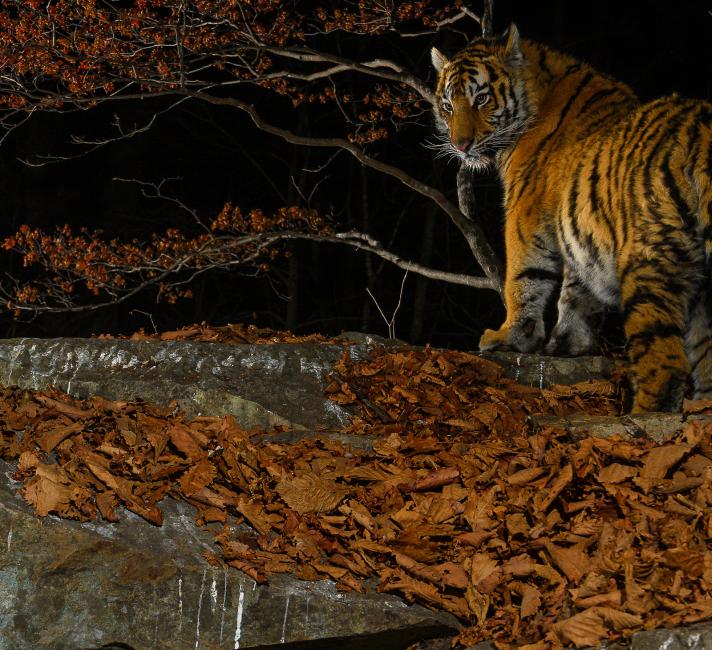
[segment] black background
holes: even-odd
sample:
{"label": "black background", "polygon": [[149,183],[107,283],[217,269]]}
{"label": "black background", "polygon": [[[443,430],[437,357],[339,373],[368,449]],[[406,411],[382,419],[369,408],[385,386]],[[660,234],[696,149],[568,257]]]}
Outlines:
{"label": "black background", "polygon": [[[157,182],[168,178],[165,188],[209,220],[228,199],[246,209],[259,207],[268,212],[282,205],[308,202],[342,226],[366,230],[404,257],[456,272],[479,273],[460,237],[445,215],[398,183],[360,167],[347,153],[340,153],[320,172],[301,172],[320,167],[332,157],[333,151],[297,149],[254,129],[239,111],[188,103],[160,117],[150,132],[68,161],[32,168],[20,162],[44,155],[75,155],[80,149],[68,141],[73,133],[95,138],[110,134],[111,117],[118,112],[124,125],[143,124],[162,103],[148,99],[135,105],[103,107],[80,115],[41,115],[10,135],[0,147],[2,235],[10,235],[23,223],[49,228],[56,224],[101,228],[109,236],[149,238],[151,232],[189,223],[171,206],[142,198],[137,186],[111,180],[118,177]],[[365,330],[385,335],[387,329],[365,290],[371,277],[372,291],[389,317],[397,301],[403,273],[399,269],[350,249],[316,244],[294,244],[291,258],[277,262],[268,275],[256,278],[224,273],[205,274],[194,285],[195,298],[172,305],[157,302],[149,292],[131,302],[94,312],[15,319],[8,313],[0,314],[0,336],[83,336],[100,332],[129,333],[140,328],[165,330],[204,320],[210,323],[243,322],[306,333],[336,334],[344,330]],[[569,53],[630,84],[644,100],[674,92],[707,100],[712,99],[712,2],[564,1],[543,2],[494,0],[495,26],[499,31],[515,20],[522,35]],[[395,329],[397,337],[414,342],[472,349],[484,327],[498,327],[505,313],[495,294],[421,279],[411,274],[406,280]],[[429,126],[408,128],[386,144],[373,145],[368,153],[397,164],[454,197],[454,164],[433,164],[432,153],[423,146]],[[295,111],[287,101],[263,94],[255,98],[261,111],[273,122],[310,135],[340,135],[340,125],[311,105]],[[432,81],[429,52],[434,44],[450,54],[463,45],[459,35],[402,39],[388,56],[396,56],[422,76]],[[501,198],[495,177],[478,179],[477,205],[494,246],[501,252]],[[1,253],[0,273],[22,274],[18,256]],[[355,58],[368,59],[380,44],[346,43]]]}

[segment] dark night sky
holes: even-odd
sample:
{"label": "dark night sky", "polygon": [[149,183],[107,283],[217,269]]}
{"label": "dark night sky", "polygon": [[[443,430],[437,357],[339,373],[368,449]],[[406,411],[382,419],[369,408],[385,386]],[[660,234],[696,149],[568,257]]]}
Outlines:
{"label": "dark night sky", "polygon": [[712,2],[700,0],[683,0],[679,2],[644,2],[639,0],[575,2],[560,0],[549,2],[515,1],[497,3],[497,24],[502,28],[511,20],[516,22],[523,34],[584,59],[602,71],[612,74],[633,86],[644,99],[676,92],[691,96],[709,99],[712,81],[712,57],[709,52],[712,33]]}
{"label": "dark night sky", "polygon": [[[71,162],[35,169],[22,166],[15,158],[71,151],[67,136],[80,132],[92,136],[103,133],[116,107],[76,119],[44,116],[6,142],[0,153],[4,171],[0,191],[4,207],[3,236],[25,222],[45,226],[63,223],[103,228],[111,234],[142,236],[175,223],[175,212],[141,199],[136,189],[111,180],[118,176],[154,181],[179,176],[172,186],[177,195],[209,218],[227,201],[268,210],[298,199],[289,180],[290,166],[315,168],[327,161],[332,152],[296,150],[252,129],[244,118],[233,111],[189,105],[162,118],[150,133]],[[383,334],[386,329],[366,296],[363,254],[308,245],[295,247],[295,261],[277,266],[271,278],[253,279],[222,275],[207,276],[195,287],[196,299],[173,306],[158,304],[148,295],[132,303],[88,315],[43,317],[30,322],[15,322],[7,314],[0,317],[1,336],[85,335],[101,332],[130,332],[151,325],[147,312],[161,330],[203,320],[216,324],[244,321],[266,326],[332,334],[351,329],[366,329]],[[576,2],[566,1],[495,0],[495,26],[501,30],[514,20],[523,35],[568,52],[631,84],[644,100],[673,92],[712,100],[712,1],[645,2],[634,0]],[[314,195],[315,206],[342,221],[364,227],[363,187],[367,187],[369,231],[407,258],[419,259],[425,231],[433,230],[432,266],[456,271],[476,273],[457,232],[422,200],[370,172],[364,174],[343,153],[324,171],[325,179],[305,175],[303,189],[306,195],[319,183]],[[396,332],[401,338],[447,346],[472,347],[483,328],[498,326],[504,312],[492,294],[408,278]],[[376,155],[408,165],[411,173],[453,192],[454,167],[433,175],[432,154],[421,145],[428,132],[415,130]],[[488,231],[499,246],[500,231],[499,196],[494,178],[483,178],[478,193]],[[375,292],[387,311],[395,304],[403,272],[375,261]],[[432,79],[428,52],[432,43],[447,49],[448,42],[411,39],[402,56],[414,63],[417,72]],[[293,128],[304,117],[315,132],[325,128],[318,115],[303,115],[274,103],[272,117]],[[125,123],[142,122],[156,107],[148,102],[121,110]],[[17,260],[3,253],[3,270],[17,271]],[[298,297],[290,310],[289,293]]]}

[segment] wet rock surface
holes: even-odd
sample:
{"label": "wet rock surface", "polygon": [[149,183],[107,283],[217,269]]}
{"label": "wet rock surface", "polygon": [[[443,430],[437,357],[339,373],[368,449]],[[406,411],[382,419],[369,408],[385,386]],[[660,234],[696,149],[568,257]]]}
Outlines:
{"label": "wet rock surface", "polygon": [[[348,412],[324,397],[325,376],[345,349],[340,345],[316,344],[233,345],[176,341],[164,342],[93,339],[16,339],[0,341],[0,383],[40,390],[52,385],[79,399],[97,395],[113,400],[129,400],[138,398],[164,405],[174,401],[191,416],[202,414],[218,415],[231,414],[246,428],[268,428],[282,423],[307,428],[340,426],[347,421]],[[369,343],[348,346],[354,359],[368,353]]]}
{"label": "wet rock surface", "polygon": [[712,625],[704,624],[670,630],[655,630],[643,632],[634,635],[629,650],[707,650],[712,647]]}
{"label": "wet rock surface", "polygon": [[659,443],[670,439],[688,421],[696,419],[709,419],[704,416],[692,416],[684,417],[679,413],[649,413],[645,414],[627,415],[618,417],[612,416],[605,416],[579,415],[562,417],[550,416],[539,416],[533,419],[541,426],[557,426],[565,429],[575,436],[581,436],[594,435],[598,437],[609,437],[613,435],[619,435],[625,438],[633,438],[648,437]]}
{"label": "wet rock surface", "polygon": [[[16,493],[11,466],[0,462],[0,648],[95,648],[106,646],[141,648],[349,648],[404,648],[415,641],[439,636],[442,642],[458,628],[454,618],[377,593],[338,593],[330,581],[310,583],[279,575],[262,587],[240,572],[209,566],[201,554],[212,547],[212,535],[194,526],[191,506],[166,499],[161,503],[166,523],[159,529],[130,513],[122,511],[120,523],[80,523],[34,516]],[[232,414],[245,428],[262,428],[289,423],[304,431],[269,435],[297,437],[340,426],[350,414],[324,398],[325,376],[343,352],[343,346],[334,344],[231,345],[189,342],[152,342],[92,339],[14,339],[0,342],[0,382],[35,389],[55,386],[80,399],[96,394],[120,400],[140,398],[166,405],[174,400],[190,414]],[[610,376],[614,364],[600,358],[564,359],[496,352],[488,357],[504,365],[507,375],[536,387]],[[683,423],[679,415],[655,415],[618,418],[569,417],[564,421],[540,421],[567,427],[574,433],[647,435],[658,440],[667,438]],[[628,647],[638,650],[712,647],[712,624],[638,633]],[[374,341],[367,338],[349,345],[353,358],[365,357]],[[367,447],[373,442],[350,437],[342,442]]]}
{"label": "wet rock surface", "polygon": [[546,388],[554,384],[570,385],[583,381],[610,378],[615,369],[615,363],[610,359],[598,356],[574,357],[554,357],[535,354],[526,354],[511,352],[488,352],[481,355],[499,364],[505,369],[505,375],[522,384],[542,388]]}

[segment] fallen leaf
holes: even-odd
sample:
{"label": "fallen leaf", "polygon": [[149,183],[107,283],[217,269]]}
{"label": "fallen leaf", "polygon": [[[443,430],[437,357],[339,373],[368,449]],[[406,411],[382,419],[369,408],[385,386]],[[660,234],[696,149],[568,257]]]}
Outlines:
{"label": "fallen leaf", "polygon": [[399,485],[402,492],[423,491],[450,484],[458,480],[459,476],[459,470],[455,467],[444,467],[430,472],[425,476],[410,483]]}
{"label": "fallen leaf", "polygon": [[541,512],[548,510],[555,499],[559,496],[566,486],[570,484],[573,478],[573,469],[572,465],[568,464],[562,468],[551,485],[547,488],[536,494],[534,500],[534,507]]}
{"label": "fallen leaf", "polygon": [[513,485],[518,486],[525,485],[534,481],[542,476],[546,473],[546,469],[537,465],[536,467],[526,468],[518,471],[506,477],[507,482]]}
{"label": "fallen leaf", "polygon": [[84,426],[82,422],[76,422],[69,425],[55,428],[43,431],[41,436],[36,439],[38,446],[47,453],[51,452],[57,445],[70,436],[82,430]]}
{"label": "fallen leaf", "polygon": [[551,556],[554,563],[564,574],[568,580],[575,584],[583,578],[590,563],[590,559],[586,554],[582,546],[576,545],[569,547],[561,547],[549,541],[545,541],[544,545],[548,552]]}
{"label": "fallen leaf", "polygon": [[301,514],[312,512],[325,514],[333,511],[349,492],[349,488],[315,474],[309,472],[290,478],[283,478],[275,488],[277,492],[290,507]]}
{"label": "fallen leaf", "polygon": [[664,478],[668,470],[678,462],[693,449],[691,446],[684,444],[667,444],[659,447],[655,447],[648,452],[644,459],[644,465],[640,473],[641,478],[648,479],[653,479]]}
{"label": "fallen leaf", "polygon": [[207,458],[203,458],[184,472],[178,480],[181,490],[184,495],[189,497],[206,487],[210,485],[217,476],[218,471],[214,464],[210,462]]}
{"label": "fallen leaf", "polygon": [[606,466],[600,470],[597,476],[597,480],[602,483],[620,483],[628,479],[637,475],[639,470],[633,467],[617,463],[613,463]]}
{"label": "fallen leaf", "polygon": [[167,431],[170,441],[177,450],[191,460],[198,460],[206,455],[200,447],[191,431],[188,427],[180,425],[174,425]]}
{"label": "fallen leaf", "polygon": [[541,594],[538,589],[531,585],[524,583],[515,581],[508,584],[509,589],[521,597],[520,611],[520,615],[522,619],[533,615],[539,612],[542,604]]}

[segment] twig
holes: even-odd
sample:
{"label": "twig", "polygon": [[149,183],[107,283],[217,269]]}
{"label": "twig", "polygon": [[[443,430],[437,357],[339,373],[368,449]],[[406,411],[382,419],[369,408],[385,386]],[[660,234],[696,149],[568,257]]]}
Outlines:
{"label": "twig", "polygon": [[442,28],[453,24],[465,17],[468,17],[474,20],[479,24],[481,24],[481,18],[465,6],[459,12],[451,16],[440,21],[436,22],[433,29],[416,32],[407,33],[394,30],[399,36],[404,38],[411,37],[416,37],[435,34]]}
{"label": "twig", "polygon": [[493,34],[493,0],[484,0],[484,8],[481,22],[482,32],[482,36],[488,37]]}
{"label": "twig", "polygon": [[140,314],[145,316],[149,319],[154,332],[154,334],[158,334],[158,330],[151,314],[152,313],[137,309],[133,309],[129,312],[131,315],[136,314]]}
{"label": "twig", "polygon": [[[404,67],[393,61],[386,59],[375,59],[362,63],[334,55],[316,51],[309,48],[281,48],[265,46],[258,46],[254,48],[271,54],[304,62],[313,62],[333,63],[333,67],[307,75],[309,80],[329,76],[342,72],[351,71],[407,84],[432,105],[434,102],[434,94],[426,84],[414,75],[406,71]],[[273,76],[283,76],[302,79],[293,72],[277,73]]]}
{"label": "twig", "polygon": [[402,301],[404,286],[408,273],[407,269],[402,280],[399,295],[398,302],[394,309],[390,320],[386,317],[377,300],[367,286],[366,291],[373,301],[386,324],[388,329],[388,339],[395,339],[395,319],[401,305]]}

